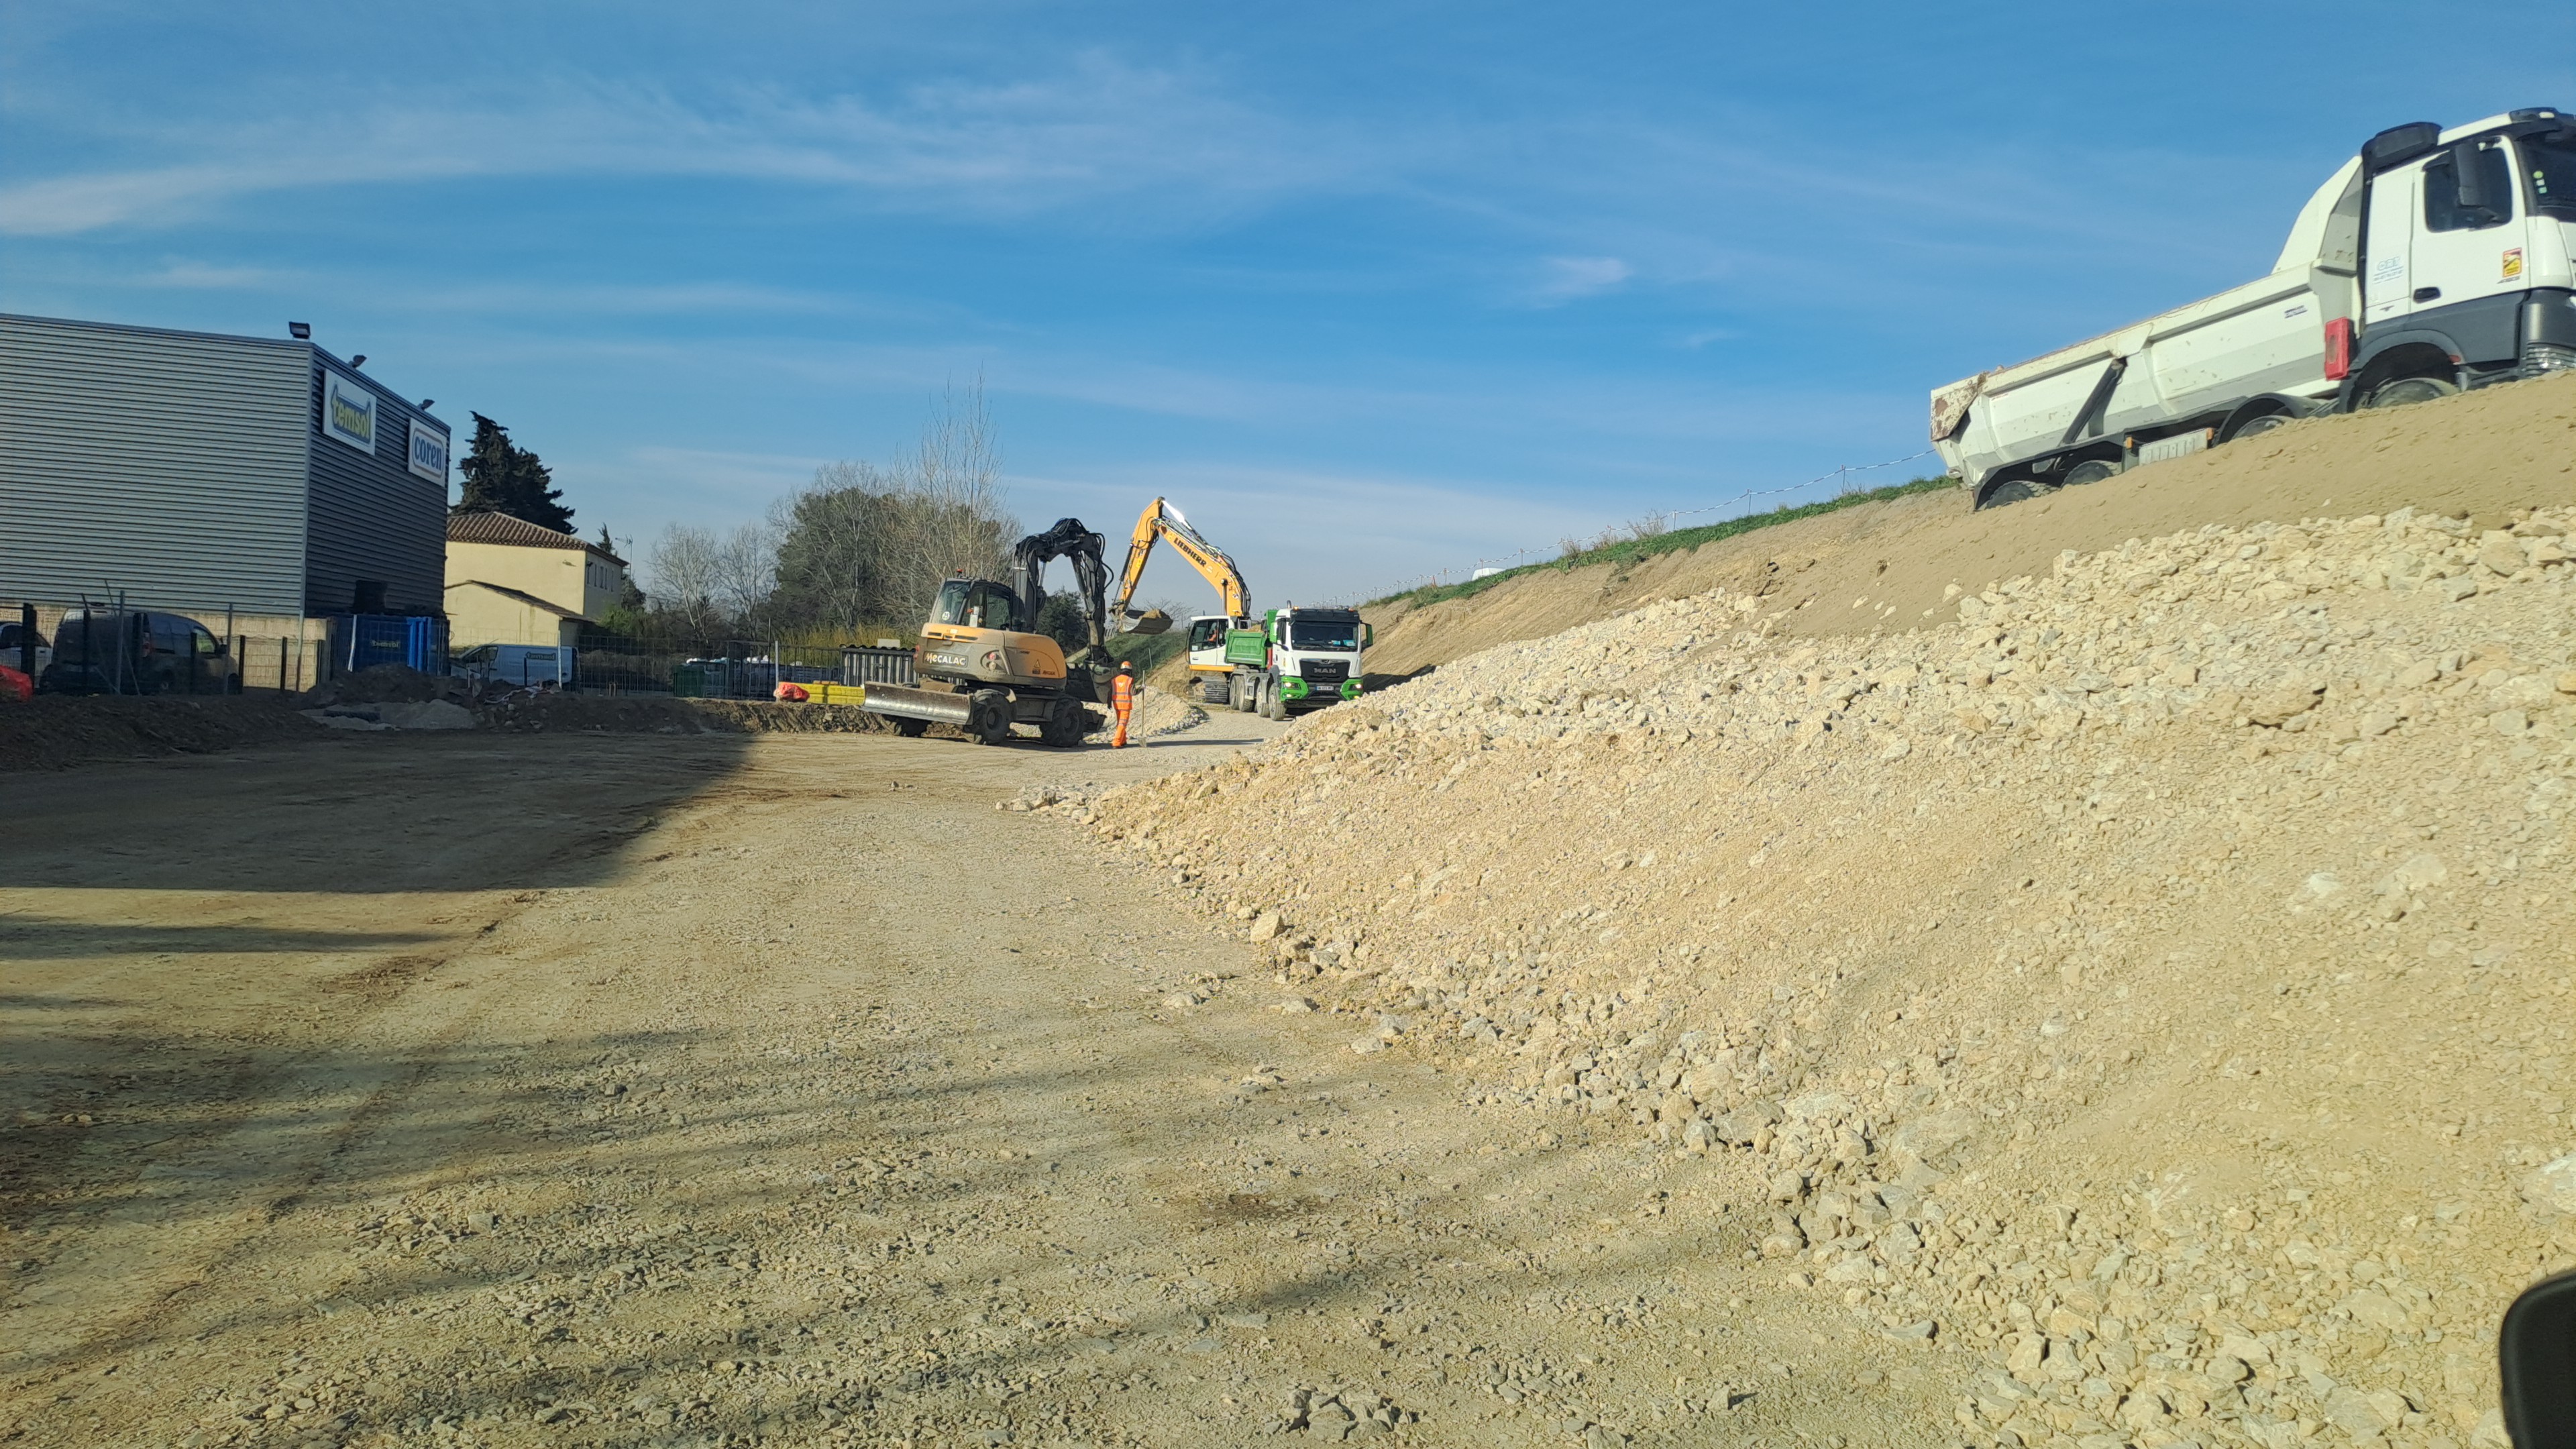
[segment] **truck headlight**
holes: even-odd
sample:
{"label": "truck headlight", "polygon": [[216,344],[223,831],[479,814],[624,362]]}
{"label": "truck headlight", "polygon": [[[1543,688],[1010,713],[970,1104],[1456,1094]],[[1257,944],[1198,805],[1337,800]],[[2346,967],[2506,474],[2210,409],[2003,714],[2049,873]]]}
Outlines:
{"label": "truck headlight", "polygon": [[1284,699],[1303,699],[1310,693],[1309,683],[1300,677],[1291,676],[1282,681],[1281,694]]}
{"label": "truck headlight", "polygon": [[1364,689],[1359,680],[1345,680],[1340,686],[1339,691],[1340,696],[1345,699],[1353,699],[1359,697]]}

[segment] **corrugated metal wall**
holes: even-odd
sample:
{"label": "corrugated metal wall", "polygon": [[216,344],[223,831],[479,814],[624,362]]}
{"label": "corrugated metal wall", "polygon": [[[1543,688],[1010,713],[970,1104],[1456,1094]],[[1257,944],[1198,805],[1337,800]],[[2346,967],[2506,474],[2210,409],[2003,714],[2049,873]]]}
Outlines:
{"label": "corrugated metal wall", "polygon": [[[316,447],[310,345],[0,315],[0,597],[60,604],[120,587],[139,605],[207,614],[225,610],[294,614],[305,606],[307,446]],[[436,571],[443,542],[430,550]]]}
{"label": "corrugated metal wall", "polygon": [[376,452],[370,456],[320,431],[324,374],[337,360],[318,356],[309,384],[306,425],[312,436],[312,483],[308,541],[307,607],[315,614],[351,612],[356,581],[371,580],[386,584],[383,606],[370,612],[444,612],[447,482],[427,480],[407,470],[408,426],[413,419],[428,417],[384,389],[343,368],[336,369],[345,382],[354,381],[378,397]]}

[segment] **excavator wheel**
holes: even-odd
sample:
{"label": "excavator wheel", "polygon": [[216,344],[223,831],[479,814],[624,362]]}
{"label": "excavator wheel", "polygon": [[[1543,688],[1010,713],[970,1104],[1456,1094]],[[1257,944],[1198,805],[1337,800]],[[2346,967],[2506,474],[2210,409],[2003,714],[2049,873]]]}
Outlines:
{"label": "excavator wheel", "polygon": [[1090,715],[1077,701],[1067,698],[1056,701],[1041,729],[1041,742],[1051,747],[1066,748],[1080,745],[1089,731]]}
{"label": "excavator wheel", "polygon": [[1011,711],[1008,696],[999,691],[979,691],[973,696],[966,731],[976,743],[984,745],[1001,745],[1010,738]]}
{"label": "excavator wheel", "polygon": [[1212,678],[1201,682],[1202,699],[1209,704],[1222,706],[1231,703],[1231,686],[1229,680]]}
{"label": "excavator wheel", "polygon": [[897,717],[895,721],[895,728],[899,735],[908,739],[917,739],[926,734],[930,721],[920,719]]}

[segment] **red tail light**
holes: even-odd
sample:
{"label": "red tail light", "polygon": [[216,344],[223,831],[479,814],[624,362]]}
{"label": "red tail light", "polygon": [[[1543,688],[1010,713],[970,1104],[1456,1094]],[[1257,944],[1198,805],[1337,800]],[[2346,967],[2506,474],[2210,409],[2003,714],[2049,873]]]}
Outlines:
{"label": "red tail light", "polygon": [[2335,381],[2343,380],[2349,375],[2355,334],[2353,321],[2349,318],[2339,317],[2328,320],[2325,325],[2325,379]]}

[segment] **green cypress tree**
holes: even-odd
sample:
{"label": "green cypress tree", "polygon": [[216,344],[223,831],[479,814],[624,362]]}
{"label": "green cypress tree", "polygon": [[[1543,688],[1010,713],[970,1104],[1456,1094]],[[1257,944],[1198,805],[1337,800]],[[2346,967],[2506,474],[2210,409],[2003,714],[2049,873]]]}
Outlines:
{"label": "green cypress tree", "polygon": [[514,445],[503,425],[475,411],[475,433],[469,452],[460,462],[461,494],[453,512],[493,511],[562,532],[571,532],[573,510],[560,504],[561,491],[551,486],[550,471],[534,452]]}

